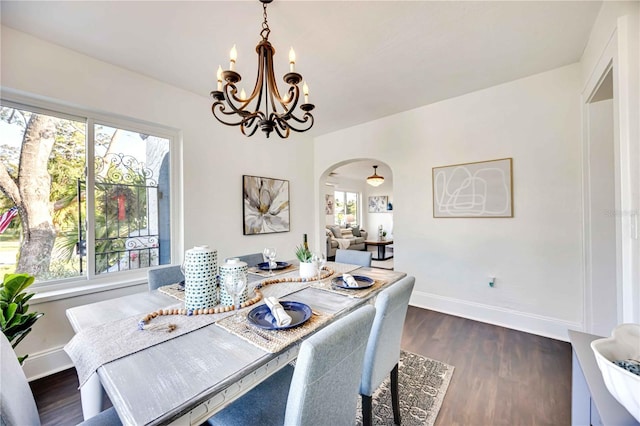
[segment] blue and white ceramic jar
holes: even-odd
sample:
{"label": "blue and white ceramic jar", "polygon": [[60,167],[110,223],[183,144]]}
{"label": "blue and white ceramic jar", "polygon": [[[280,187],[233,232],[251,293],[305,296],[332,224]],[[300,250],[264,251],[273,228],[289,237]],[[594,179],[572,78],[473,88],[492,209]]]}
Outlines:
{"label": "blue and white ceramic jar", "polygon": [[[246,262],[241,261],[237,258],[231,258],[219,266],[220,286],[220,304],[227,306],[233,306],[233,297],[227,293],[224,283],[226,279],[243,280],[247,283],[247,274],[248,266]],[[238,303],[242,303],[248,300],[248,286],[245,286],[244,290],[238,297]]]}
{"label": "blue and white ceramic jar", "polygon": [[206,246],[197,246],[186,251],[183,265],[185,278],[185,309],[210,308],[218,304],[217,271],[217,251]]}

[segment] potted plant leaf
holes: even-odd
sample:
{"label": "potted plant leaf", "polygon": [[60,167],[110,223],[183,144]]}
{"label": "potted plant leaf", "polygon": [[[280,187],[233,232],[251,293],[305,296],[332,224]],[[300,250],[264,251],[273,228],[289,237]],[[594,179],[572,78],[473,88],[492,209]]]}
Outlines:
{"label": "potted plant leaf", "polygon": [[[35,322],[45,314],[36,312],[28,312],[29,308],[28,302],[34,294],[24,291],[35,281],[35,277],[28,274],[6,274],[0,289],[0,328],[14,348],[27,336]],[[28,356],[27,354],[22,357],[18,356],[18,359],[21,365]]]}

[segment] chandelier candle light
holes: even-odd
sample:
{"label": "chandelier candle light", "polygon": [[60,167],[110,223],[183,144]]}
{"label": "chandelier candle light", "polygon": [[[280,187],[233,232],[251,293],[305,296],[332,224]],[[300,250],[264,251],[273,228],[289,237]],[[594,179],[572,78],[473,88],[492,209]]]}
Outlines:
{"label": "chandelier candle light", "polygon": [[254,89],[248,98],[243,88],[238,95],[237,83],[242,79],[236,70],[237,52],[235,44],[231,50],[229,70],[224,70],[219,66],[217,72],[217,90],[210,92],[215,101],[212,105],[212,113],[221,123],[231,126],[239,126],[244,136],[253,136],[259,127],[268,137],[273,130],[282,138],[287,138],[292,130],[296,132],[305,132],[314,125],[314,117],[310,112],[316,107],[309,102],[309,89],[307,83],[303,81],[302,89],[304,102],[298,108],[304,112],[301,118],[294,114],[300,98],[300,90],[299,85],[303,77],[295,71],[295,53],[292,47],[289,53],[289,72],[282,77],[289,86],[284,96],[280,95],[274,74],[273,63],[274,48],[268,40],[270,29],[267,22],[267,4],[273,0],[259,0],[263,5],[262,40],[255,46],[258,57],[258,72]]}

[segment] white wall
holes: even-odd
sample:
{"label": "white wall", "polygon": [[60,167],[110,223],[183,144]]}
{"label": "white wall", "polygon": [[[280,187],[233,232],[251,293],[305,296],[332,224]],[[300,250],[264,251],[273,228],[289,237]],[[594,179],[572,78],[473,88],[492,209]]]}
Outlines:
{"label": "white wall", "polygon": [[[316,179],[337,161],[359,158],[362,154],[385,161],[393,170],[395,268],[417,277],[412,304],[566,340],[566,328],[581,329],[582,307],[581,213],[580,66],[576,64],[413,110],[320,137],[314,141]],[[516,217],[508,219],[436,219],[432,217],[431,170],[434,166],[495,159],[513,156],[514,207]],[[494,288],[489,287],[487,278],[494,274],[497,282]]]}
{"label": "white wall", "polygon": [[[293,258],[296,245],[301,243],[303,233],[308,233],[314,246],[313,200],[312,141],[308,136],[296,134],[285,141],[272,137],[267,144],[261,134],[248,138],[242,136],[238,128],[223,126],[211,114],[208,93],[198,96],[139,74],[99,61],[6,27],[2,27],[1,65],[3,97],[11,91],[19,91],[86,108],[154,123],[180,130],[183,138],[184,226],[184,248],[205,243],[218,250],[219,258],[261,251],[266,246],[276,246],[282,258]],[[258,236],[242,236],[242,174],[288,179],[290,183],[291,217],[291,232]],[[95,294],[33,306],[47,312],[17,349],[32,356],[26,365],[27,376],[32,377],[64,367],[65,356],[59,350],[73,334],[64,316],[65,308],[96,301]],[[109,298],[122,294],[122,290],[102,292],[97,298]]]}

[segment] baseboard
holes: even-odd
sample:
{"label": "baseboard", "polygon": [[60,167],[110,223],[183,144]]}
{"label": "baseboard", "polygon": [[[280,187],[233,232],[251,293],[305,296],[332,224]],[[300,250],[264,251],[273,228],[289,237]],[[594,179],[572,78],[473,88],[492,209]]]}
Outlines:
{"label": "baseboard", "polygon": [[29,381],[35,380],[73,367],[73,363],[64,350],[62,345],[37,353],[31,353],[25,361],[23,368],[26,376]]}
{"label": "baseboard", "polygon": [[465,318],[526,332],[563,341],[569,341],[568,330],[583,331],[583,324],[529,313],[516,311],[489,305],[420,292],[414,290],[410,302],[412,306],[428,309]]}

